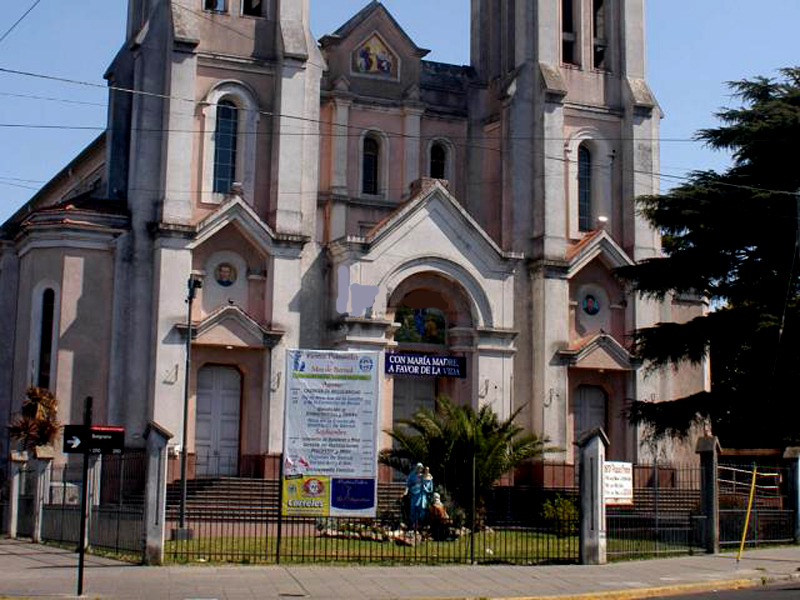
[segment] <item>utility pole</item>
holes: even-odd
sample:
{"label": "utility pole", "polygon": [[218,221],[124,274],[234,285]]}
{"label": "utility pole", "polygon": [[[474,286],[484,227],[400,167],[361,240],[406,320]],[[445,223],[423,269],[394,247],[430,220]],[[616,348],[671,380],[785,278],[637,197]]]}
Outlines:
{"label": "utility pole", "polygon": [[187,300],[187,329],[185,354],[183,420],[181,450],[180,474],[181,478],[181,490],[179,514],[179,528],[172,531],[174,540],[192,540],[192,531],[186,528],[187,473],[188,412],[189,404],[189,392],[191,357],[191,347],[193,334],[192,319],[192,308],[197,289],[202,288],[202,281],[190,275],[187,285],[188,289]]}

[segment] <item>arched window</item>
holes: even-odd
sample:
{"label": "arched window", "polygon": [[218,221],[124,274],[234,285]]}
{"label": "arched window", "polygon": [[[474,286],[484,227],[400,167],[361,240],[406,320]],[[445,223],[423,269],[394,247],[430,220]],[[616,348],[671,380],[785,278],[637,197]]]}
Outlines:
{"label": "arched window", "polygon": [[574,65],[579,64],[576,50],[577,46],[575,21],[574,0],[562,0],[562,63]]}
{"label": "arched window", "polygon": [[607,70],[607,22],[606,5],[605,0],[593,0],[593,24],[592,28],[593,34],[593,65],[595,69]]}
{"label": "arched window", "polygon": [[373,136],[366,136],[363,141],[362,188],[362,193],[376,195],[378,194],[379,178],[380,144]]}
{"label": "arched window", "polygon": [[41,323],[39,341],[39,352],[36,376],[36,386],[49,389],[51,383],[50,378],[52,358],[53,342],[53,331],[55,311],[55,291],[51,288],[46,288],[42,294],[41,311]]}
{"label": "arched window", "polygon": [[241,198],[250,205],[254,204],[256,179],[257,151],[259,125],[260,105],[256,93],[247,85],[239,81],[225,80],[217,83],[204,98],[202,111],[204,118],[203,126],[204,136],[203,142],[201,199],[202,203],[221,204],[231,194],[233,182],[241,184]]}
{"label": "arched window", "polygon": [[229,193],[236,177],[237,142],[238,134],[238,110],[235,104],[229,100],[221,100],[218,104],[217,109],[215,135],[214,171],[213,192]]}
{"label": "arched window", "polygon": [[446,179],[447,153],[446,149],[442,143],[437,142],[431,146],[430,157],[430,177],[436,179]]}
{"label": "arched window", "polygon": [[583,232],[592,230],[592,159],[590,151],[582,144],[578,150],[578,218],[579,230]]}

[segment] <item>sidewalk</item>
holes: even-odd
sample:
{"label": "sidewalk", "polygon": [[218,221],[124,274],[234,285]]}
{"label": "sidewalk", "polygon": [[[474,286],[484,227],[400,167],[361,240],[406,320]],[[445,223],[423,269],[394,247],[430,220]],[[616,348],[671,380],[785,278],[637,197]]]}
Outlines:
{"label": "sidewalk", "polygon": [[[516,567],[512,566],[370,567],[288,566],[250,567],[227,566],[149,567],[134,566],[88,555],[84,590],[89,598],[140,599],[222,599],[307,598],[311,599],[470,598],[572,597],[582,594],[587,598],[639,598],[654,594],[652,588],[661,588],[663,594],[696,590],[725,589],[800,576],[800,550],[800,546],[750,551],[737,566],[735,555],[700,556],[618,563],[602,566],[560,566]],[[70,596],[76,593],[77,555],[60,549],[11,540],[0,540],[0,596]]]}

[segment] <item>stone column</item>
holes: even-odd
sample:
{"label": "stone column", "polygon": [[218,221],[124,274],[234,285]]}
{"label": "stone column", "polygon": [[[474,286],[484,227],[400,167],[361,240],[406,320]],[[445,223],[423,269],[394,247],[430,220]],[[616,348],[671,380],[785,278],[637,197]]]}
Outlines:
{"label": "stone column", "polygon": [[[408,106],[403,108],[404,126],[404,138],[403,142],[404,152],[404,175],[403,198],[407,198],[411,193],[411,184],[420,178],[420,157],[422,141],[421,140],[421,117],[424,110],[415,106]],[[387,197],[390,195],[387,191]],[[388,181],[386,185],[388,188]]]}
{"label": "stone column", "polygon": [[783,457],[787,464],[789,472],[789,503],[795,515],[795,526],[794,539],[797,544],[800,540],[800,447],[787,447],[784,453]]}
{"label": "stone column", "polygon": [[[150,401],[148,418],[174,431],[182,431],[184,378],[191,376],[183,370],[186,356],[185,336],[174,326],[186,323],[186,311],[187,283],[192,271],[192,251],[188,249],[189,240],[181,237],[169,237],[165,236],[155,239],[154,268],[155,278],[153,300],[154,337],[151,350]],[[174,380],[163,377],[163,371],[174,365],[181,365]],[[181,448],[189,448],[188,440],[180,439]]]}
{"label": "stone column", "polygon": [[719,506],[718,483],[718,454],[721,447],[717,437],[704,437],[697,440],[696,452],[700,455],[702,473],[701,494],[701,505],[706,518],[705,529],[705,542],[706,552],[714,554],[719,553]]}
{"label": "stone column", "polygon": [[163,562],[165,530],[166,494],[167,443],[174,435],[151,421],[145,431],[147,458],[147,471],[145,493],[145,522],[146,540],[143,561],[150,565],[157,565]]}
{"label": "stone column", "polygon": [[348,191],[347,179],[348,169],[348,149],[350,138],[349,122],[351,99],[333,98],[333,118],[334,124],[332,129],[334,137],[332,146],[333,150],[333,163],[331,177],[331,192],[338,195],[347,195]]}
{"label": "stone column", "polygon": [[596,428],[583,436],[577,443],[580,453],[580,495],[581,507],[580,530],[580,563],[586,565],[598,565],[607,563],[606,544],[606,514],[603,481],[605,454],[610,442],[602,428]]}
{"label": "stone column", "polygon": [[21,472],[22,467],[24,463],[23,457],[25,453],[12,452],[10,459],[9,493],[8,506],[6,517],[5,530],[9,537],[13,539],[17,538],[17,530],[19,506],[19,499]]}
{"label": "stone column", "polygon": [[49,469],[51,462],[51,458],[38,458],[30,462],[34,470],[33,519],[32,542],[39,543],[42,541],[41,534],[42,527],[43,507],[49,492],[50,474]]}

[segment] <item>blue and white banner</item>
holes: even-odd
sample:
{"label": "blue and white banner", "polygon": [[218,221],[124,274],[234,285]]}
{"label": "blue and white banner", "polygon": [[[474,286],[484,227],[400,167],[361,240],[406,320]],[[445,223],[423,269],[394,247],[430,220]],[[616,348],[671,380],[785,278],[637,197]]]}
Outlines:
{"label": "blue and white banner", "polygon": [[444,356],[410,353],[387,353],[385,357],[385,374],[404,375],[422,377],[437,377],[466,378],[466,357]]}
{"label": "blue and white banner", "polygon": [[[375,516],[377,500],[377,446],[380,411],[379,353],[373,352],[348,352],[321,350],[288,350],[286,364],[287,378],[284,423],[284,483],[302,478],[320,482],[310,486],[293,485],[297,497],[284,503],[283,515],[308,514],[303,494],[325,494],[326,498],[309,498],[317,509],[325,513],[315,516]],[[302,508],[300,512],[293,510],[293,505]]]}

